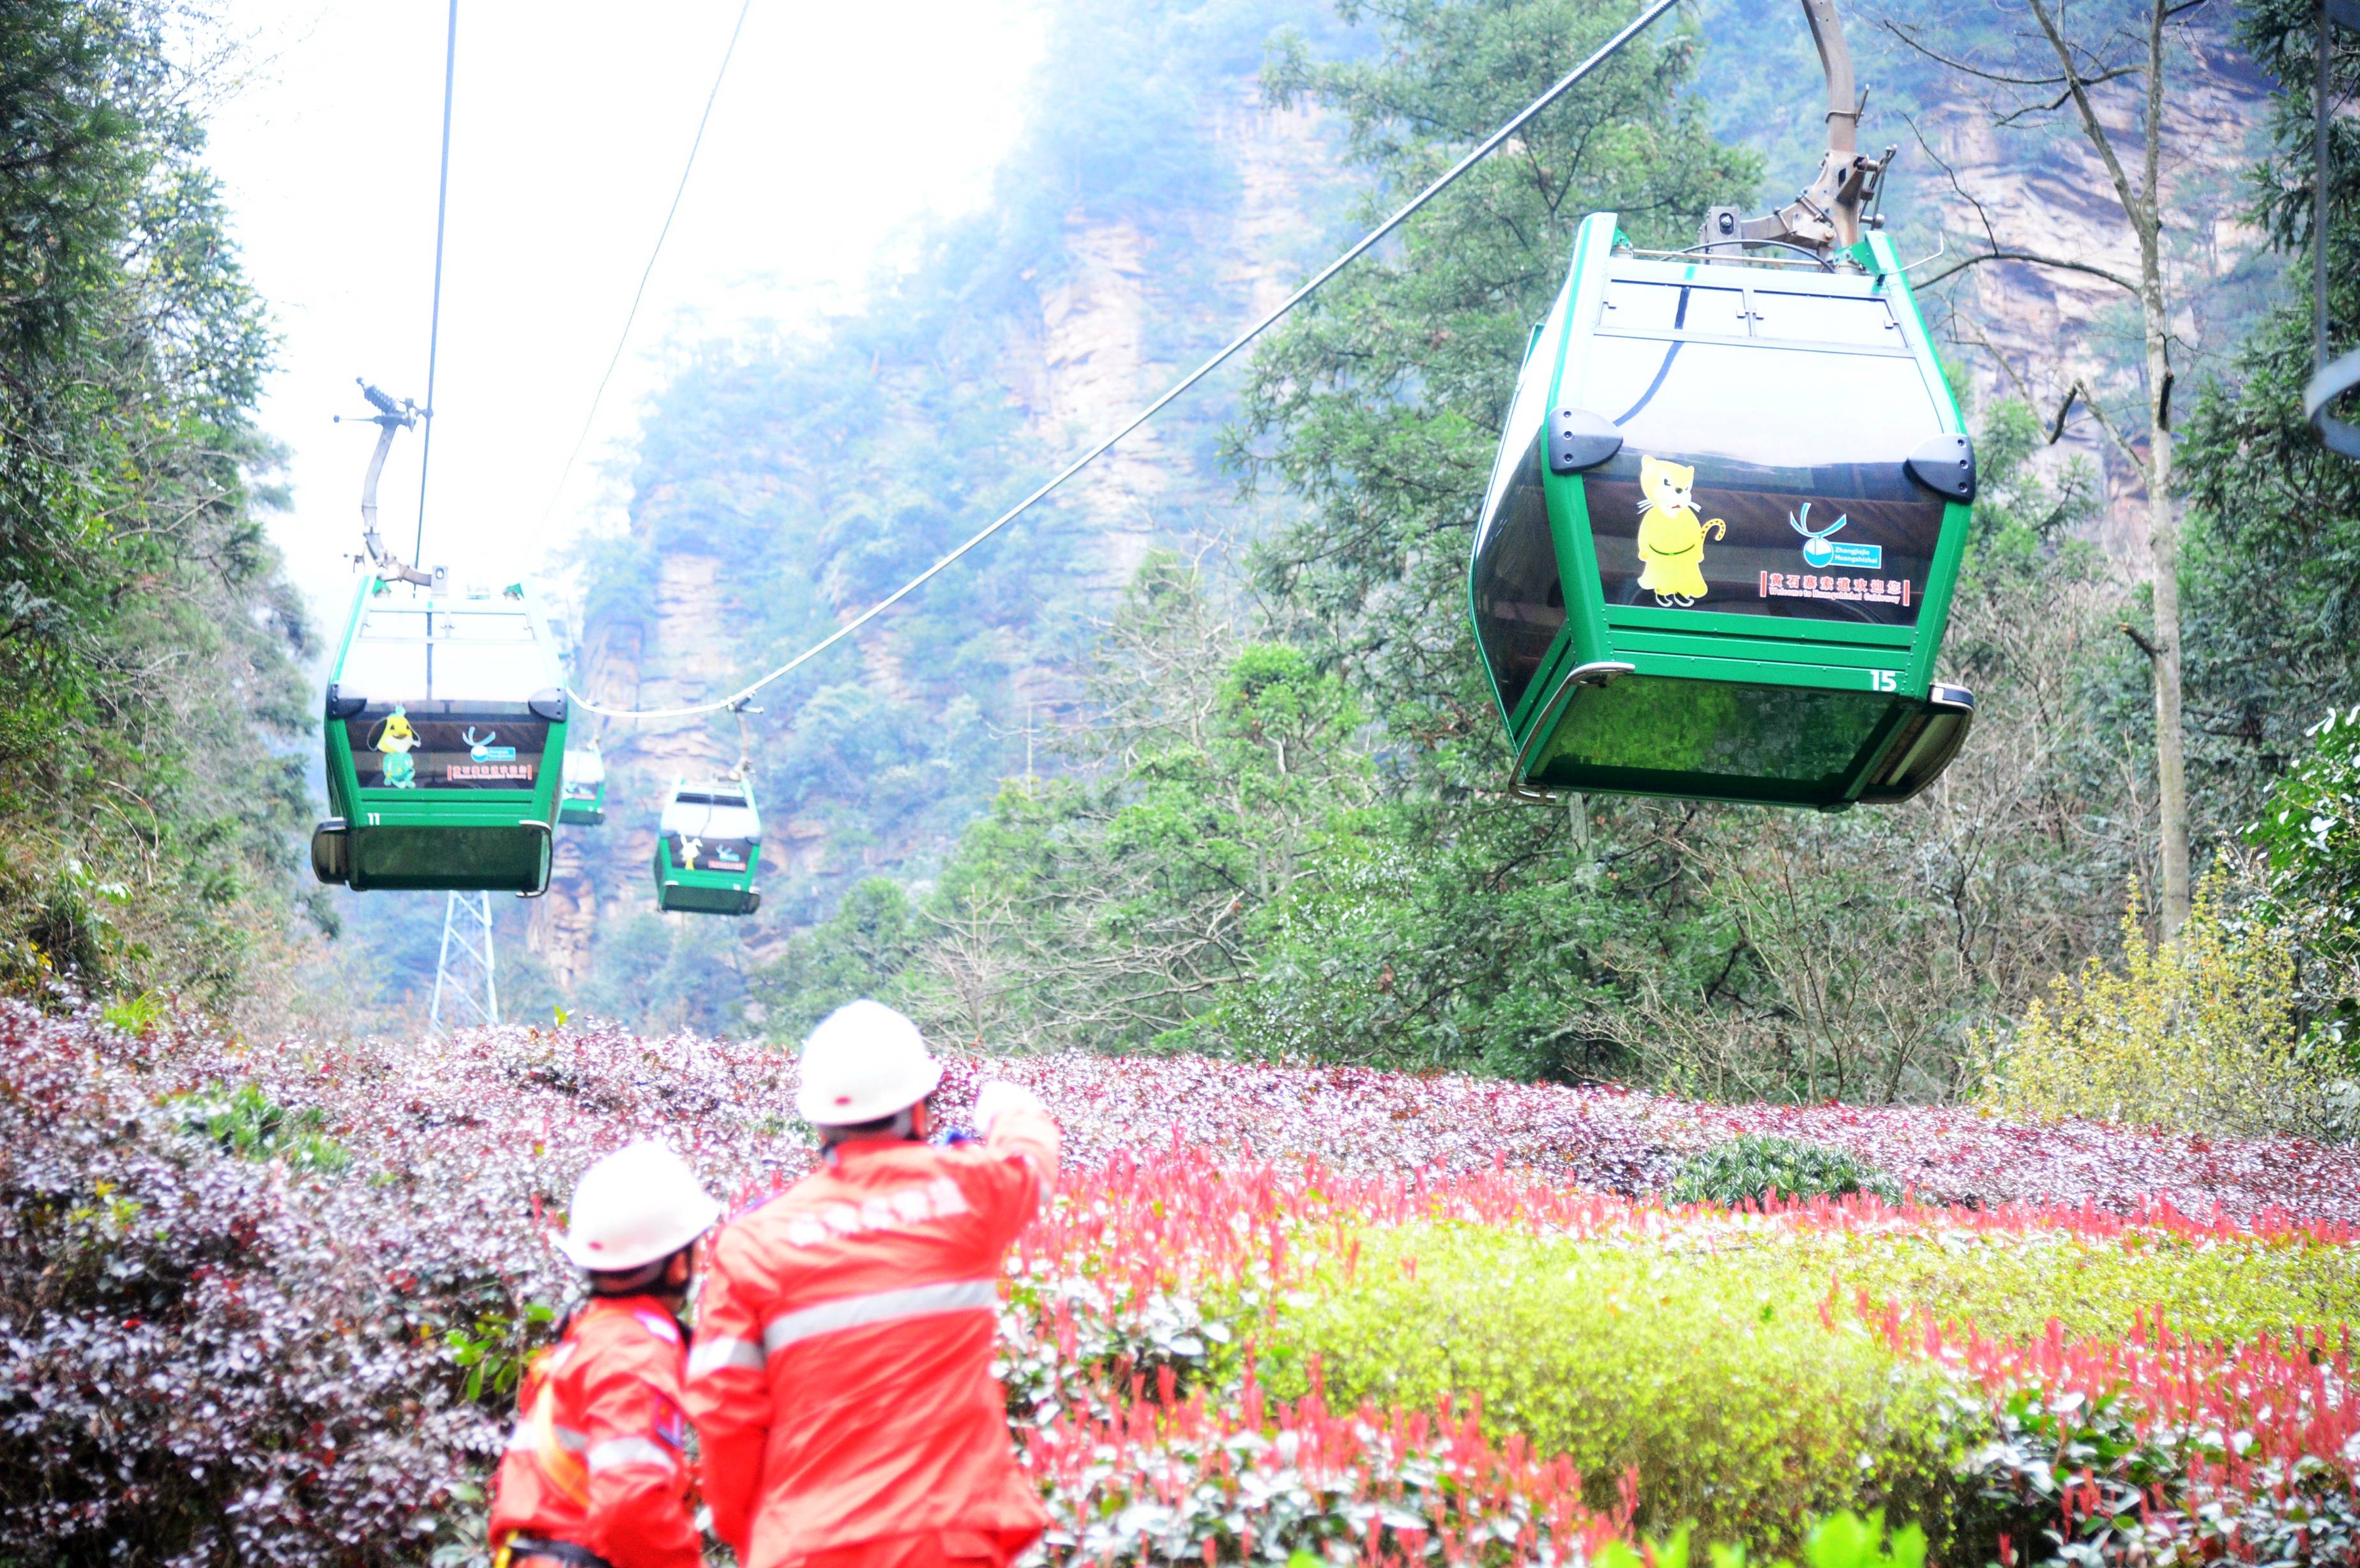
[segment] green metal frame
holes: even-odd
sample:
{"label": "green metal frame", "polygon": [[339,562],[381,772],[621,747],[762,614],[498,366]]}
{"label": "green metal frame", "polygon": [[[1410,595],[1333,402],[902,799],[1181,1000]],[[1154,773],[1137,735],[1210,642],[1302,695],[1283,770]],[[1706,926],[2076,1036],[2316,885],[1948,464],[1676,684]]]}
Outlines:
{"label": "green metal frame", "polygon": [[[1763,616],[1605,603],[1582,474],[1559,474],[1543,463],[1543,486],[1567,611],[1566,623],[1513,708],[1501,701],[1496,670],[1485,668],[1517,755],[1511,788],[1529,797],[1552,799],[1562,792],[1614,793],[1844,809],[1859,800],[1904,800],[1939,774],[1950,753],[1901,786],[1894,773],[1930,724],[1952,726],[1937,743],[1955,751],[1972,697],[1932,681],[1972,515],[1969,504],[1948,503],[1914,627],[1779,618],[1767,632]],[[1833,789],[1815,789],[1777,779],[1703,781],[1680,772],[1594,768],[1543,779],[1534,766],[1579,704],[1606,701],[1612,683],[1632,677],[1746,689],[1749,700],[1776,702],[1792,690],[1885,695],[1889,709]],[[1567,384],[1579,379],[1611,274],[1691,278],[1730,263],[1618,263],[1614,254],[1622,240],[1613,213],[1592,213],[1578,227],[1567,286],[1526,352],[1554,355],[1547,408],[1561,407]],[[1947,434],[1966,430],[1890,238],[1876,231],[1851,253],[1891,304]],[[1468,615],[1476,625],[1475,576],[1470,560]]]}
{"label": "green metal frame", "polygon": [[760,895],[755,885],[761,854],[759,843],[751,849],[744,874],[684,869],[673,863],[667,840],[658,833],[653,865],[660,909],[666,912],[689,912],[738,916],[752,915],[759,908]]}
{"label": "green metal frame", "polygon": [[[322,881],[343,882],[355,889],[544,892],[548,885],[567,729],[562,681],[553,655],[549,658],[549,687],[560,692],[530,789],[430,789],[361,787],[344,717],[334,712],[342,676],[374,596],[394,591],[385,579],[371,575],[360,584],[334,663],[323,720],[327,787],[333,817],[314,832],[313,868]],[[536,643],[546,654],[552,645],[536,605],[520,586],[513,591],[530,624]],[[443,602],[421,596],[415,607],[429,612]],[[453,609],[478,608],[472,601],[448,601]]]}

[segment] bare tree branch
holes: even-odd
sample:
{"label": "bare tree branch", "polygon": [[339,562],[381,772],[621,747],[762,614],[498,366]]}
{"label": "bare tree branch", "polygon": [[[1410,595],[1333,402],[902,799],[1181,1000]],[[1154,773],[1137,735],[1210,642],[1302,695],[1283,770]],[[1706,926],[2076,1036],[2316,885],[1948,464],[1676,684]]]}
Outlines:
{"label": "bare tree branch", "polygon": [[[2144,194],[2135,190],[2087,92],[2088,85],[2073,58],[2074,49],[2067,41],[2045,0],[2025,0],[2065,71],[2069,92],[2086,136],[2106,167],[2124,211],[2140,233],[2143,244],[2152,245],[2152,183]],[[2162,88],[2160,70],[2149,70],[2148,146],[2153,148],[2157,122],[2155,112]],[[2155,12],[2159,18],[2162,6],[2158,4]],[[2154,29],[2159,38],[2160,20]]]}
{"label": "bare tree branch", "polygon": [[1992,262],[2014,262],[2081,273],[2100,278],[2136,296],[2141,293],[2140,285],[2134,279],[2107,268],[2074,258],[2014,248],[1965,256],[1923,280],[1916,287],[1928,287],[1974,265]]}
{"label": "bare tree branch", "polygon": [[2085,381],[2078,378],[2069,391],[2066,403],[2060,407],[2057,422],[2061,429],[2068,408],[2077,396],[2102,430],[2140,475],[2143,482],[2151,482],[2151,470],[2148,459],[2136,449],[2107,413]]}

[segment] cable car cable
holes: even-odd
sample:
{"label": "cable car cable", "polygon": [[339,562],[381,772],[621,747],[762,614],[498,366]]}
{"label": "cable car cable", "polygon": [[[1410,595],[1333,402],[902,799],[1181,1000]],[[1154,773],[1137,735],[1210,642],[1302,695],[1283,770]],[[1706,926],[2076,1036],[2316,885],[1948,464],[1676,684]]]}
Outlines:
{"label": "cable car cable", "polygon": [[1396,211],[1288,297],[1131,418],[999,517],[884,598],[778,668],[725,697],[705,702],[656,711],[605,707],[568,687],[568,699],[589,712],[617,720],[661,720],[698,716],[732,708],[853,635],[1001,530],[1225,363],[1406,221],[1674,6],[1680,0],[1655,0],[1638,16]]}
{"label": "cable car cable", "polygon": [[727,72],[753,0],[744,0],[713,82],[676,189],[639,282],[610,360],[595,390],[581,429],[541,515],[545,520],[553,510],[591,430],[605,393],[618,365],[649,283],[683,197],[719,92]]}
{"label": "cable car cable", "polygon": [[433,277],[431,299],[429,365],[423,418],[418,515],[411,561],[422,559],[422,536],[435,406],[434,393],[439,345],[439,319],[444,254],[455,63],[455,33],[459,0],[450,0],[446,34],[445,89],[442,127]]}

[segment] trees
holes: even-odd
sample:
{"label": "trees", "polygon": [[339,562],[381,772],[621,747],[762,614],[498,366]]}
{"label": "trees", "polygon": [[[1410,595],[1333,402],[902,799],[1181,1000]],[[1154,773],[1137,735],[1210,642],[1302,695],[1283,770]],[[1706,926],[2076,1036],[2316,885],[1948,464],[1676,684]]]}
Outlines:
{"label": "trees", "polygon": [[[2191,840],[2186,772],[2180,536],[2171,409],[2176,297],[2166,252],[2166,195],[2162,175],[2170,21],[2183,7],[2166,0],[2144,0],[2124,16],[2106,8],[2073,18],[2051,0],[2021,0],[2035,30],[1985,46],[1972,60],[1947,53],[1914,27],[1893,24],[1895,34],[1935,60],[1988,86],[1997,125],[2038,129],[2070,107],[2071,125],[2098,159],[2135,254],[2132,267],[2001,236],[1980,202],[1984,245],[1926,278],[1928,284],[1976,264],[2016,263],[2068,270],[2103,278],[2125,292],[2137,306],[2142,337],[2143,423],[2129,430],[2111,418],[2085,383],[2076,380],[2067,401],[2081,400],[2138,475],[2145,490],[2153,633],[2140,643],[2150,665],[2155,717],[2156,802],[2161,877],[2160,915],[2167,932],[2176,931],[2191,911]],[[2139,83],[2127,134],[2110,122],[2104,89],[2125,80]]]}
{"label": "trees", "polygon": [[[1590,211],[1612,211],[1638,245],[1686,244],[1707,206],[1748,196],[1761,175],[1756,157],[1716,142],[1688,92],[1699,39],[1686,32],[1635,41],[1404,230],[1397,255],[1342,276],[1256,354],[1232,450],[1254,483],[1281,485],[1308,503],[1306,515],[1258,552],[1260,580],[1287,600],[1396,735],[1419,739],[1403,757],[1427,779],[1488,789],[1505,768],[1494,709],[1465,624],[1465,557],[1526,337],[1563,279],[1573,227]],[[1623,7],[1591,0],[1388,0],[1339,6],[1347,20],[1374,22],[1385,46],[1373,59],[1322,65],[1297,44],[1282,47],[1264,73],[1267,96],[1279,106],[1315,102],[1344,115],[1356,159],[1383,192],[1420,187],[1494,127],[1503,106],[1526,101],[1626,21]]]}
{"label": "trees", "polygon": [[[2241,12],[2238,39],[2280,87],[2270,106],[2270,154],[2250,175],[2253,216],[2266,227],[2289,297],[2254,329],[2222,375],[2201,384],[2180,439],[2190,517],[2191,714],[2199,749],[2192,759],[2223,832],[2250,822],[2270,780],[2305,749],[2303,733],[2360,690],[2360,465],[2327,452],[2301,415],[2301,389],[2313,366],[2307,255],[2319,243],[2312,180],[2312,122],[2317,16],[2311,0],[2262,0]],[[2339,344],[2348,343],[2360,315],[2360,128],[2346,115],[2331,115],[2333,221],[2327,227],[2330,318]],[[2331,51],[2331,91],[2344,98],[2360,87],[2360,41],[2343,32]]]}
{"label": "trees", "polygon": [[179,14],[141,0],[28,0],[0,28],[0,976],[22,985],[72,968],[88,983],[181,987],[215,1005],[237,996],[282,921],[290,887],[292,831],[309,808],[300,768],[279,744],[311,722],[292,659],[303,620],[257,517],[276,497],[251,479],[272,460],[250,417],[271,341],[262,310],[244,282],[168,43]]}
{"label": "trees", "polygon": [[[1585,210],[1613,206],[1640,236],[1674,240],[1752,167],[1698,129],[1678,92],[1689,42],[1678,38],[1554,121],[1409,229],[1399,250],[1282,336],[1255,365],[1233,451],[1303,509],[1255,555],[1255,580],[1234,590],[1166,561],[1147,569],[1104,638],[1065,748],[1072,773],[1002,795],[930,889],[892,909],[881,896],[796,942],[759,988],[781,1034],[860,988],[880,989],[950,1034],[991,1045],[1181,1046],[1218,1054],[1480,1071],[1529,1079],[1631,1079],[1716,1097],[1934,1099],[1955,1094],[1969,1036],[2014,1008],[2112,927],[2128,853],[2113,740],[2095,708],[2118,608],[2093,550],[2069,537],[2092,505],[2087,474],[2031,472],[2040,426],[2023,406],[1990,410],[1980,433],[1984,481],[1946,664],[1983,697],[1977,736],[1946,786],[1907,807],[1829,815],[1601,798],[1541,811],[1505,797],[1503,734],[1464,621],[1465,550],[1525,333],[1565,274],[1564,243]],[[1476,106],[1513,69],[1541,74],[1612,19],[1589,5],[1464,0],[1371,12],[1388,30],[1382,63],[1328,67],[1283,49],[1271,78],[1333,93],[1381,179],[1404,184],[1489,127]]]}

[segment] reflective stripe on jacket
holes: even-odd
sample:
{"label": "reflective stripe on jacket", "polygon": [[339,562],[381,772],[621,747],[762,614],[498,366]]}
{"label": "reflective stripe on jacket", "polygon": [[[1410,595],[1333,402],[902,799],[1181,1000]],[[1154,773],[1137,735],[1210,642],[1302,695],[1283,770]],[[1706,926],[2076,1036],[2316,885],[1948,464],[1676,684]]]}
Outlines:
{"label": "reflective stripe on jacket", "polygon": [[558,1345],[538,1360],[519,1389],[518,1420],[496,1478],[490,1530],[495,1542],[515,1533],[583,1547],[619,1568],[697,1568],[703,1556],[688,1502],[687,1424],[680,1399],[686,1353],[678,1322],[656,1297],[595,1298],[573,1317]]}
{"label": "reflective stripe on jacket", "polygon": [[1043,1528],[1047,1518],[1013,1459],[1002,1390],[991,1373],[1004,1251],[1034,1215],[1055,1175],[1059,1132],[1044,1114],[1014,1111],[999,1117],[985,1146],[946,1149],[890,1139],[841,1144],[826,1166],[722,1231],[705,1279],[686,1396],[702,1442],[704,1490],[716,1530],[747,1568],[777,1568],[808,1555],[935,1531],[1005,1543],[1011,1556]]}

